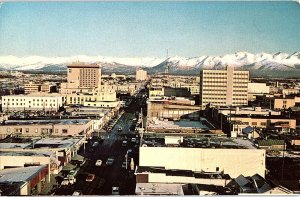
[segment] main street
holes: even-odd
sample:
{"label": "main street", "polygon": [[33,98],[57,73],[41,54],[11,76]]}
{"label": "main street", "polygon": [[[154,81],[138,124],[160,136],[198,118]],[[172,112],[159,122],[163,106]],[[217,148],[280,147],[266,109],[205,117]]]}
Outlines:
{"label": "main street", "polygon": [[[133,171],[126,170],[125,168],[122,168],[122,164],[125,160],[125,156],[129,148],[134,152],[132,156],[136,165],[138,161],[138,142],[134,143],[129,139],[137,136],[133,129],[136,122],[137,114],[136,112],[139,111],[143,100],[144,104],[146,100],[134,97],[131,103],[125,111],[119,118],[111,131],[99,134],[104,139],[101,143],[100,137],[89,140],[84,150],[80,150],[79,154],[83,156],[87,159],[86,163],[81,167],[76,178],[77,179],[75,184],[67,186],[61,186],[56,190],[55,195],[72,195],[73,192],[77,190],[81,191],[85,195],[112,195],[112,187],[119,187],[120,195],[131,195],[135,194],[135,176],[133,175]],[[114,158],[114,162],[112,166],[107,166],[106,163],[107,157]],[[91,182],[87,182],[86,178],[88,174],[95,174],[95,179]],[[93,143],[98,140],[100,141],[99,145],[92,151],[91,148]],[[95,166],[96,160],[102,160],[102,166]],[[122,140],[127,140],[128,142],[126,146],[122,146]],[[121,131],[118,131],[120,127]]]}

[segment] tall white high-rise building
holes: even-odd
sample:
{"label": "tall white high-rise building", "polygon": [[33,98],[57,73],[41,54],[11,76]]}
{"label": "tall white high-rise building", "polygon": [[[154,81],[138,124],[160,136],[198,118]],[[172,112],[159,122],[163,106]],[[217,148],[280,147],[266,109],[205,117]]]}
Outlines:
{"label": "tall white high-rise building", "polygon": [[202,70],[200,74],[200,104],[203,106],[210,104],[214,106],[231,106],[248,105],[248,91],[249,75],[249,71],[238,71],[233,69],[235,68],[228,66],[226,70]]}

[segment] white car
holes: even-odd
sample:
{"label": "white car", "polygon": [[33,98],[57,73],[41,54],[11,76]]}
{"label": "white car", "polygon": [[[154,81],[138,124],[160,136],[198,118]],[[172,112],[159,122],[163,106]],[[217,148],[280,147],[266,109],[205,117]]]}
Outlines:
{"label": "white car", "polygon": [[119,187],[112,187],[112,195],[119,195]]}
{"label": "white car", "polygon": [[102,164],[102,160],[97,160],[95,164],[95,166],[101,166]]}
{"label": "white car", "polygon": [[106,162],[106,165],[109,166],[113,165],[114,161],[114,159],[112,158],[108,158]]}

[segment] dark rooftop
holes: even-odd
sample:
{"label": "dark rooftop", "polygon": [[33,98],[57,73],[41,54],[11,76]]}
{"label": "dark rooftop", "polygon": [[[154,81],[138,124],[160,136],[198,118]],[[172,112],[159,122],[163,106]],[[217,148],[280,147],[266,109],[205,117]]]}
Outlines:
{"label": "dark rooftop", "polygon": [[190,177],[194,177],[200,179],[225,179],[229,180],[231,179],[229,175],[228,174],[214,173],[208,173],[196,172],[189,170],[170,169],[166,169],[163,167],[152,167],[142,166],[138,166],[137,171],[135,172],[140,173],[148,172],[155,173],[164,173],[168,176],[179,176]]}

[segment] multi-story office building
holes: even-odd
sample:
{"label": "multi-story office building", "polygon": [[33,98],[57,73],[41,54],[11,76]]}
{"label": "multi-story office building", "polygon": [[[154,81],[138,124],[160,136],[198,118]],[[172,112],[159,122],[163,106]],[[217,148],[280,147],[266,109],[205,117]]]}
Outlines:
{"label": "multi-story office building", "polygon": [[248,105],[248,89],[249,75],[249,71],[235,71],[233,67],[228,66],[226,70],[202,70],[200,74],[200,104],[203,106],[210,104],[214,106],[231,106]]}
{"label": "multi-story office building", "polygon": [[67,77],[68,84],[69,83],[73,83],[77,84],[79,88],[96,88],[96,87],[100,88],[101,86],[101,66],[98,64],[88,64],[80,62],[75,62],[73,63],[68,65],[67,72],[68,72]]}
{"label": "multi-story office building", "polygon": [[136,80],[139,81],[143,81],[147,80],[147,71],[146,71],[142,69],[137,69],[136,72]]}
{"label": "multi-story office building", "polygon": [[54,111],[58,111],[59,107],[63,106],[65,102],[65,97],[59,94],[34,93],[36,94],[20,95],[10,95],[2,96],[2,110],[5,111],[16,111],[33,110]]}
{"label": "multi-story office building", "polygon": [[24,90],[25,94],[35,93],[41,91],[41,84],[36,83],[32,82],[28,82],[30,83],[25,83],[24,86]]}

